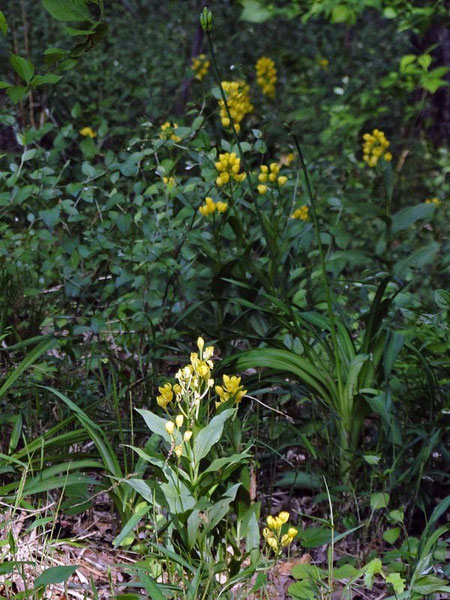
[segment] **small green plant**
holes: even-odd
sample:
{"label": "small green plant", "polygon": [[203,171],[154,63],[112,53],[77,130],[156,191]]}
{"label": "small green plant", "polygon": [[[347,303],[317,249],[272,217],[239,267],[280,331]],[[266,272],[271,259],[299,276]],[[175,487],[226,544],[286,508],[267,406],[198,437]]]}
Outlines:
{"label": "small green plant", "polygon": [[[214,598],[221,580],[229,586],[236,582],[238,568],[247,556],[251,557],[251,570],[256,568],[259,551],[258,505],[249,505],[248,493],[242,483],[242,475],[250,458],[250,444],[243,444],[241,423],[237,416],[239,404],[245,392],[239,377],[223,375],[223,384],[216,385],[212,375],[214,350],[212,346],[205,347],[203,339],[197,341],[198,352],[192,352],[190,363],[178,370],[175,377],[176,383],[167,383],[159,388],[158,404],[165,413],[164,418],[146,409],[138,409],[150,431],[161,443],[152,450],[133,447],[139,457],[147,463],[152,473],[151,479],[144,480],[131,477],[125,482],[145,500],[139,507],[139,518],[134,516],[115,540],[116,546],[126,541],[130,531],[145,514],[152,515],[149,545],[160,554],[160,561],[176,562],[181,569],[172,583],[179,586],[184,598]],[[241,545],[241,540],[245,540],[245,551]],[[164,540],[163,547],[159,540]]]}

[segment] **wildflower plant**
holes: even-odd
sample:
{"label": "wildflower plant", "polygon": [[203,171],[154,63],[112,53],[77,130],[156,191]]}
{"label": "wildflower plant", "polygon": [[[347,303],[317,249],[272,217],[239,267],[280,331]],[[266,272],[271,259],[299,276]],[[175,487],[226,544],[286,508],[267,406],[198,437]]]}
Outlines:
{"label": "wildflower plant", "polygon": [[167,140],[172,139],[175,143],[179,143],[181,141],[181,137],[175,134],[174,131],[180,126],[176,123],[171,124],[169,121],[167,121],[161,125],[160,132],[160,139]]}
{"label": "wildflower plant", "polygon": [[269,548],[278,555],[281,554],[282,548],[290,545],[294,541],[299,531],[288,523],[290,516],[289,512],[285,511],[281,511],[277,516],[268,516],[267,521],[267,526],[263,530],[263,536],[266,543]]}
{"label": "wildflower plant", "polygon": [[[204,564],[209,563],[217,574],[226,571],[228,562],[236,560],[241,552],[240,540],[247,537],[247,548],[256,550],[259,546],[259,532],[257,520],[257,507],[241,504],[245,493],[239,480],[233,480],[233,474],[242,470],[250,457],[250,446],[241,447],[241,424],[237,417],[239,403],[245,394],[240,377],[223,375],[222,385],[215,386],[213,374],[213,346],[207,346],[200,336],[197,341],[197,350],[190,355],[190,362],[177,371],[173,382],[168,382],[158,388],[156,403],[163,412],[163,416],[147,410],[139,410],[152,434],[160,440],[160,444],[148,446],[144,449],[133,447],[140,457],[149,463],[152,473],[148,480],[128,479],[127,483],[140,493],[146,503],[154,505],[159,515],[153,526],[155,543],[165,531],[165,543],[168,550],[180,552],[191,562],[197,560]],[[240,492],[240,514],[233,530],[226,518]],[[225,550],[227,543],[232,545],[235,554],[227,556]],[[225,432],[232,445],[232,450],[224,445]],[[218,548],[216,541],[219,537],[223,541]],[[231,539],[225,539],[232,532]]]}

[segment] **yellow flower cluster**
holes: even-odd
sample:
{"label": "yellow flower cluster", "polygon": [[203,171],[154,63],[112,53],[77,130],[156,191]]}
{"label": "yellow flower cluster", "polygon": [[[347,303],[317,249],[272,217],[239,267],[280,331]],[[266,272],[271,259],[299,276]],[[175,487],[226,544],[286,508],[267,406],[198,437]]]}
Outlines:
{"label": "yellow flower cluster", "polygon": [[[191,352],[189,364],[179,369],[175,376],[177,384],[166,383],[158,389],[157,403],[168,414],[169,418],[164,425],[166,431],[171,438],[172,450],[178,458],[182,456],[184,451],[194,432],[198,430],[201,408],[209,409],[201,402],[215,385],[212,376],[214,347],[210,346],[205,348],[205,342],[201,336],[197,341],[198,352]],[[224,375],[223,380],[223,387],[219,386],[215,388],[220,401],[216,403],[216,409],[223,402],[231,398],[236,403],[240,402],[246,392],[240,384],[241,377]],[[170,417],[170,412],[175,415]]]}
{"label": "yellow flower cluster", "polygon": [[194,77],[200,81],[205,77],[208,71],[210,65],[210,61],[206,58],[205,54],[201,54],[193,58],[191,64],[191,68],[194,73]]}
{"label": "yellow flower cluster", "polygon": [[234,376],[223,375],[223,386],[215,386],[215,390],[220,400],[216,404],[216,408],[221,404],[233,398],[236,403],[240,402],[247,392],[241,384],[241,378]]}
{"label": "yellow flower cluster", "polygon": [[205,197],[205,203],[199,207],[199,212],[204,216],[208,216],[216,211],[219,213],[225,213],[228,208],[228,204],[222,201],[214,202],[211,197]]}
{"label": "yellow flower cluster", "polygon": [[219,161],[215,163],[215,168],[219,171],[219,175],[216,179],[216,184],[221,187],[228,183],[232,179],[238,182],[242,182],[246,177],[245,173],[239,173],[240,169],[240,158],[237,157],[235,153],[224,153],[219,155]]}
{"label": "yellow flower cluster", "polygon": [[84,127],[80,130],[79,131],[80,135],[87,137],[93,138],[97,136],[97,133],[93,131],[91,127]]}
{"label": "yellow flower cluster", "polygon": [[267,182],[273,183],[276,182],[280,187],[284,185],[287,181],[287,177],[278,175],[280,167],[277,163],[271,163],[269,166],[265,165],[260,165],[260,173],[258,176],[259,184],[257,187],[259,194],[263,195],[267,192],[268,188]]}
{"label": "yellow flower cluster", "polygon": [[384,132],[374,128],[372,134],[366,132],[363,136],[364,143],[363,144],[363,159],[369,167],[375,167],[377,164],[381,156],[383,156],[384,160],[388,162],[392,160],[392,154],[386,151],[390,144],[390,143],[386,138]]}
{"label": "yellow flower cluster", "polygon": [[163,179],[164,184],[165,184],[169,187],[173,187],[176,183],[175,177],[171,176],[170,177],[164,176]]}
{"label": "yellow flower cluster", "polygon": [[263,536],[267,544],[276,552],[278,552],[281,546],[287,546],[292,543],[299,531],[294,527],[289,527],[286,534],[285,532],[282,536],[282,528],[288,521],[290,517],[289,512],[283,511],[276,516],[269,516],[267,519],[267,526],[263,530]]}
{"label": "yellow flower cluster", "polygon": [[436,197],[434,197],[430,199],[426,199],[425,202],[427,204],[434,204],[435,206],[439,206],[441,205],[441,201]]}
{"label": "yellow flower cluster", "polygon": [[[223,81],[222,86],[227,97],[227,103],[237,132],[240,131],[240,124],[246,114],[252,112],[254,108],[250,101],[249,86],[243,81],[232,81],[234,82]],[[220,116],[223,127],[229,128],[231,124],[226,111],[224,100],[219,100]]]}
{"label": "yellow flower cluster", "polygon": [[179,127],[177,123],[173,123],[173,125],[171,125],[171,123],[167,121],[161,125],[160,138],[163,139],[167,139],[165,140],[171,139],[175,142],[177,143],[181,141],[181,137],[177,136],[173,131]]}
{"label": "yellow flower cluster", "polygon": [[275,86],[277,79],[277,73],[274,61],[270,58],[265,56],[259,58],[256,64],[256,69],[257,83],[261,88],[263,94],[273,98],[275,97]]}
{"label": "yellow flower cluster", "polygon": [[309,207],[306,205],[304,205],[299,208],[294,211],[294,212],[291,216],[291,218],[305,221],[308,219]]}

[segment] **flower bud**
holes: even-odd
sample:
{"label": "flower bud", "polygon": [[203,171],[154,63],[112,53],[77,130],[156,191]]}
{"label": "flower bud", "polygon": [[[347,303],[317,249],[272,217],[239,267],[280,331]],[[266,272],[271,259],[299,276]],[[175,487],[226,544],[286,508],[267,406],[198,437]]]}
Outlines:
{"label": "flower bud", "polygon": [[184,442],[188,442],[191,439],[192,435],[192,431],[186,431],[183,436],[183,438]]}
{"label": "flower bud", "polygon": [[174,431],[175,425],[173,422],[169,421],[168,420],[165,424],[165,428],[167,432],[170,436],[172,436]]}
{"label": "flower bud", "polygon": [[182,414],[180,414],[176,416],[175,420],[177,428],[181,428],[183,424],[184,418]]}
{"label": "flower bud", "polygon": [[212,24],[213,18],[212,11],[205,6],[202,11],[200,15],[200,23],[202,28],[205,33],[211,31],[212,29]]}

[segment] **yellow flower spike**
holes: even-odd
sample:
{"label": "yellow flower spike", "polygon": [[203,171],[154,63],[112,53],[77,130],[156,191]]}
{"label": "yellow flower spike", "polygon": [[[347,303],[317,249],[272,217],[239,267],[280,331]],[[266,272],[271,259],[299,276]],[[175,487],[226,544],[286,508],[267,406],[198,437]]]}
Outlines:
{"label": "yellow flower spike", "polygon": [[287,181],[287,177],[285,176],[279,176],[277,180],[279,186],[282,187]]}
{"label": "yellow flower spike", "polygon": [[259,184],[257,187],[258,192],[261,196],[262,195],[266,194],[267,190],[268,189],[266,185],[262,184]]}
{"label": "yellow flower spike", "polygon": [[181,414],[180,414],[176,416],[175,421],[177,427],[179,430],[182,426],[184,421],[184,416]]}
{"label": "yellow flower spike", "polygon": [[97,136],[97,133],[93,131],[91,127],[83,127],[83,128],[79,130],[80,135],[84,136],[85,137],[89,137],[92,139]]}
{"label": "yellow flower spike", "polygon": [[[253,111],[253,106],[251,105],[249,93],[249,87],[244,81],[228,82],[223,80],[222,85],[227,97],[227,103],[237,131],[240,131],[240,122],[242,121],[246,114]],[[231,126],[223,100],[219,100],[220,117],[223,126],[227,128]]]}
{"label": "yellow flower spike", "polygon": [[261,87],[262,93],[270,98],[275,98],[275,86],[277,79],[277,73],[274,61],[268,57],[263,57],[259,58],[256,64],[256,77],[258,85]]}
{"label": "yellow flower spike", "polygon": [[167,421],[165,424],[165,428],[167,432],[170,436],[173,436],[173,433],[175,428],[175,424],[171,421]]}
{"label": "yellow flower spike", "polygon": [[183,441],[188,443],[192,436],[192,431],[186,431],[183,436]]}
{"label": "yellow flower spike", "polygon": [[210,65],[210,61],[206,58],[205,54],[201,54],[192,59],[191,66],[192,71],[194,72],[194,76],[197,80],[201,81],[207,74]]}
{"label": "yellow flower spike", "polygon": [[387,163],[392,160],[392,154],[385,150],[390,146],[390,142],[386,138],[384,132],[376,128],[370,133],[365,133],[362,137],[364,141],[362,148],[364,161],[368,166],[373,168],[377,165],[381,155]]}

